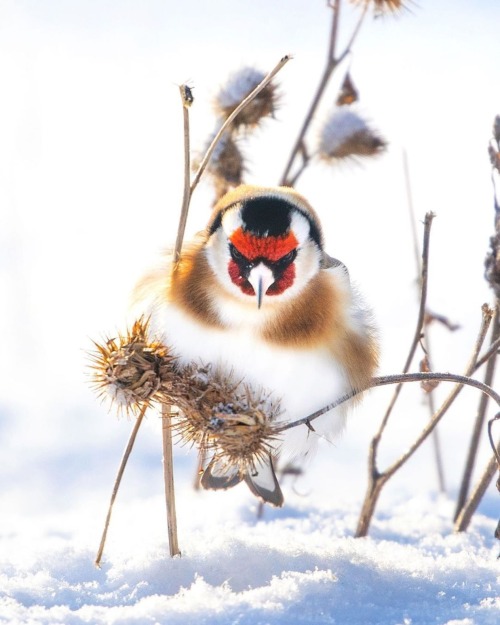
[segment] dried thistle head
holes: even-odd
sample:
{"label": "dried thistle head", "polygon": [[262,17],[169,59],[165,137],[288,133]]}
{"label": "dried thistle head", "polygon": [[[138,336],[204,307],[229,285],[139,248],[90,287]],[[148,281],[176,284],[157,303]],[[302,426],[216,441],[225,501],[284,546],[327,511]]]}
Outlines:
{"label": "dried thistle head", "polygon": [[349,105],[359,100],[359,94],[353,82],[349,70],[345,76],[338,96],[336,102],[336,106],[342,106]]}
{"label": "dried thistle head", "polygon": [[500,116],[496,115],[493,126],[493,136],[488,146],[488,150],[493,171],[492,177],[494,193],[494,208],[495,212],[494,219],[494,234],[490,239],[490,246],[485,259],[485,277],[490,286],[493,290],[497,299],[500,299],[500,205],[498,197],[497,182],[500,171]]}
{"label": "dried thistle head", "polygon": [[232,377],[213,371],[210,366],[202,368],[192,365],[183,369],[182,378],[183,386],[178,385],[177,390],[176,403],[181,412],[174,422],[173,428],[183,442],[196,445],[200,449],[217,456],[219,462],[237,469],[242,475],[250,470],[261,460],[267,457],[275,444],[277,433],[274,421],[279,412],[279,406],[271,401],[265,391],[258,392],[247,387],[242,388]]}
{"label": "dried thistle head", "polygon": [[92,384],[100,397],[109,400],[111,404],[116,404],[119,412],[136,413],[145,405],[162,401],[171,393],[176,373],[174,365],[175,359],[164,345],[157,341],[151,341],[148,337],[148,321],[141,316],[125,334],[120,334],[115,338],[106,339],[103,344],[94,343],[96,349],[89,354],[92,362]]}
{"label": "dried thistle head", "polygon": [[493,134],[492,138],[488,147],[488,151],[490,159],[491,164],[494,170],[500,173],[500,116],[498,115],[494,118],[493,129]]}
{"label": "dried thistle head", "polygon": [[[259,84],[265,78],[265,74],[251,67],[245,67],[230,76],[227,82],[220,90],[215,99],[214,106],[218,116],[226,119],[235,109]],[[268,83],[257,95],[238,115],[232,123],[235,128],[243,127],[252,128],[258,125],[263,118],[274,115],[277,108],[279,98],[276,86],[272,83]]]}
{"label": "dried thistle head", "polygon": [[391,13],[393,14],[402,10],[406,7],[407,2],[403,0],[350,0],[352,4],[364,7],[366,6],[370,9],[370,4],[376,17],[385,14]]}
{"label": "dried thistle head", "polygon": [[[220,198],[230,189],[242,183],[245,170],[245,162],[244,157],[236,141],[230,133],[226,133],[219,141],[213,153],[207,168],[208,173],[212,176],[216,190],[216,197]],[[207,147],[211,143],[217,132],[214,132],[207,143]]]}
{"label": "dried thistle head", "polygon": [[336,107],[324,125],[320,133],[319,150],[320,157],[327,161],[332,161],[349,158],[374,156],[380,154],[386,147],[386,141],[376,132],[370,126],[366,120],[350,108],[342,107]]}

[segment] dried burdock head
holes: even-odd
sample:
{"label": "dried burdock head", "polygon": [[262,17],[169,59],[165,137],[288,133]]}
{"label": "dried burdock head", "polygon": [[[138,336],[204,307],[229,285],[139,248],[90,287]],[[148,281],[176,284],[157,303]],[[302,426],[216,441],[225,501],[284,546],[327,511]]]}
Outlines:
{"label": "dried burdock head", "polygon": [[338,96],[336,102],[336,106],[342,106],[349,105],[355,102],[359,99],[359,94],[352,80],[349,72],[347,72],[345,76]]}
{"label": "dried burdock head", "polygon": [[376,132],[370,126],[366,120],[350,108],[344,107],[336,107],[324,125],[320,133],[319,150],[320,157],[328,161],[332,161],[349,158],[376,156],[386,148],[386,141]]}
{"label": "dried burdock head", "polygon": [[498,115],[494,118],[493,129],[493,136],[491,141],[488,147],[488,151],[492,167],[500,174],[500,116]]}
{"label": "dried burdock head", "polygon": [[210,366],[202,368],[192,365],[183,370],[182,378],[183,388],[178,385],[176,403],[182,413],[173,421],[173,428],[183,442],[196,445],[200,450],[216,456],[219,463],[236,470],[242,475],[251,470],[262,460],[266,459],[276,445],[277,431],[275,420],[279,412],[279,405],[271,400],[268,394],[244,387],[229,376],[213,371]]}
{"label": "dried burdock head", "polygon": [[[251,67],[245,67],[230,76],[227,82],[220,90],[215,99],[214,105],[217,115],[226,120],[235,109],[265,78],[265,74]],[[233,122],[234,127],[252,128],[258,125],[264,117],[273,116],[277,108],[279,99],[277,87],[271,82],[239,113]]]}
{"label": "dried burdock head", "polygon": [[497,115],[494,120],[493,129],[493,137],[497,144],[497,146],[500,150],[500,115]]}
{"label": "dried burdock head", "polygon": [[500,152],[493,144],[492,142],[488,147],[488,153],[490,158],[490,162],[493,169],[495,169],[499,174],[500,172]]}
{"label": "dried burdock head", "polygon": [[[207,167],[207,171],[213,178],[216,190],[217,197],[220,197],[230,189],[242,183],[245,170],[245,163],[243,155],[237,143],[229,132],[221,137],[217,144]],[[207,143],[209,146],[216,134],[215,131]]]}
{"label": "dried burdock head", "polygon": [[137,413],[146,405],[156,402],[167,401],[173,389],[173,382],[176,378],[175,359],[164,345],[157,341],[151,341],[148,337],[148,321],[141,317],[125,334],[120,334],[115,338],[106,339],[103,344],[94,342],[96,350],[89,353],[92,363],[92,385],[100,397],[109,400],[111,404],[117,406],[119,413]]}
{"label": "dried burdock head", "polygon": [[401,0],[350,0],[352,4],[358,5],[362,7],[367,6],[373,8],[375,16],[378,16],[389,13],[395,13],[405,9],[408,2]]}

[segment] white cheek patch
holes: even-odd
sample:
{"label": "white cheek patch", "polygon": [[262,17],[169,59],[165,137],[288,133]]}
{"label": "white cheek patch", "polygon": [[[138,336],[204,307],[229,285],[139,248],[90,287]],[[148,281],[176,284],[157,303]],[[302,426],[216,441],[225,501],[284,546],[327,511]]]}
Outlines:
{"label": "white cheek patch", "polygon": [[228,238],[242,225],[240,214],[241,207],[239,204],[225,212],[222,218],[222,228],[226,234]]}
{"label": "white cheek patch", "polygon": [[295,209],[292,213],[291,224],[291,228],[298,240],[300,246],[304,244],[308,240],[310,233],[310,224],[307,218],[297,211]]}

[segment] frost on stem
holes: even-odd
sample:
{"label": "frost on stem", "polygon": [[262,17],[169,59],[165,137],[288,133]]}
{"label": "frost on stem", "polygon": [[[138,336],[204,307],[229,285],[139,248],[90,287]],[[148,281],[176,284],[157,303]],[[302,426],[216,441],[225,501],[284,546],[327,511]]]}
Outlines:
{"label": "frost on stem", "polygon": [[342,106],[334,109],[321,130],[319,142],[319,154],[322,159],[330,162],[348,158],[365,157],[377,155],[386,148],[386,141],[375,132],[364,118],[350,108]]}

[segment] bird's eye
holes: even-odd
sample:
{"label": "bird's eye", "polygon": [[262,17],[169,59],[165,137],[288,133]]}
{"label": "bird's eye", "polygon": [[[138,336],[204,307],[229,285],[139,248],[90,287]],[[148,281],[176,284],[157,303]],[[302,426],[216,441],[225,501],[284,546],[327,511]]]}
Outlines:
{"label": "bird's eye", "polygon": [[285,266],[290,264],[295,258],[297,254],[296,248],[284,256],[280,258],[277,262],[281,265]]}
{"label": "bird's eye", "polygon": [[229,248],[231,256],[232,257],[234,261],[241,263],[242,262],[249,262],[247,258],[232,244],[230,244]]}

